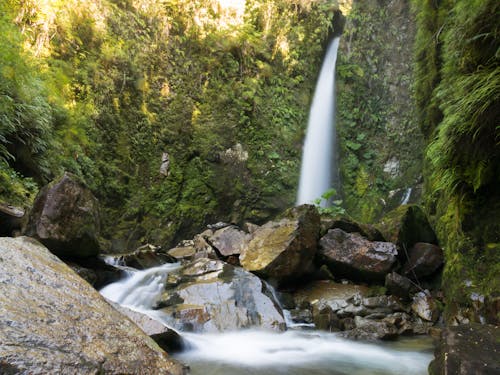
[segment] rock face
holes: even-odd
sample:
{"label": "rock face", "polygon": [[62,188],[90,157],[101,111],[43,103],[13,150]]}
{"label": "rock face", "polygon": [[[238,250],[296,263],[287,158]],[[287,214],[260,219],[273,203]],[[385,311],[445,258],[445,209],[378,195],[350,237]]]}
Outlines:
{"label": "rock face", "polygon": [[472,324],[449,327],[444,330],[441,335],[441,339],[435,351],[435,358],[429,366],[429,374],[434,375],[443,375],[447,374],[462,375],[495,375],[500,373],[500,327],[491,325]]}
{"label": "rock face", "polygon": [[347,277],[351,279],[376,279],[383,280],[385,276],[391,269],[396,261],[397,250],[394,244],[387,242],[372,242],[367,240],[356,233],[347,233],[338,228],[327,231],[329,232],[319,240],[320,247],[319,252],[320,259],[328,265],[334,276],[340,276]]}
{"label": "rock face", "polygon": [[312,271],[313,260],[316,252],[320,221],[319,216],[314,207],[309,205],[304,205],[288,212],[287,217],[275,222],[269,222],[255,230],[253,237],[240,256],[241,265],[247,270],[254,272],[265,278],[274,280],[281,284],[292,281]]}
{"label": "rock face", "polygon": [[433,274],[438,269],[443,265],[444,259],[444,255],[442,249],[435,245],[427,243],[418,242],[409,250],[408,255],[409,258],[402,271],[404,275],[412,279],[422,278]]}
{"label": "rock face", "polygon": [[258,327],[266,329],[281,330],[285,328],[282,312],[267,286],[256,276],[239,267],[235,267],[219,260],[214,260],[205,258],[194,261],[175,273],[169,275],[167,288],[158,304],[162,311],[171,318],[168,322],[170,326],[183,331],[206,332],[214,332],[232,330],[243,328]]}
{"label": "rock face", "polygon": [[126,374],[138,373],[145,374],[185,374],[184,367],[167,356],[152,339],[148,337],[134,324],[111,307],[98,293],[67,266],[38,242],[26,237],[14,238],[0,238],[0,331],[0,373],[59,374]]}
{"label": "rock face", "polygon": [[404,249],[409,250],[416,242],[424,242],[433,244],[437,244],[437,238],[427,219],[426,215],[420,207],[416,205],[403,205],[388,213],[378,224],[378,228],[386,240],[397,244],[400,251],[401,257],[404,253]]}
{"label": "rock face", "polygon": [[28,222],[24,233],[39,240],[55,254],[65,258],[83,258],[97,255],[99,251],[98,237],[100,225],[97,200],[90,191],[78,182],[75,177],[66,172],[60,179],[53,182],[41,189],[35,200],[32,210],[29,215]]}
{"label": "rock face", "polygon": [[437,305],[435,300],[428,294],[428,291],[424,292],[420,292],[415,295],[413,299],[412,310],[421,318],[427,321],[434,322],[439,318],[440,313]]}

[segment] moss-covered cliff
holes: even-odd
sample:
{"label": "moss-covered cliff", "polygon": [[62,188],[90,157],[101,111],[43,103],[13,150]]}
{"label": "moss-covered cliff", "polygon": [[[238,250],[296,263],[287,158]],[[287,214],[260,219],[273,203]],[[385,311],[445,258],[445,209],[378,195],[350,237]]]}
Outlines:
{"label": "moss-covered cliff", "polygon": [[[0,114],[11,122],[2,122],[0,156],[3,199],[18,204],[37,189],[35,183],[43,183],[64,169],[76,173],[88,184],[103,204],[108,238],[114,236],[116,248],[133,247],[139,242],[168,243],[214,220],[238,221],[249,220],[258,222],[294,203],[302,140],[311,93],[327,39],[332,30],[334,3],[318,1],[286,1],[250,0],[227,3],[214,0],[172,0],[159,2],[132,0],[22,2],[12,1],[2,4],[1,28],[8,37],[0,42],[1,92]],[[162,157],[168,159],[161,174]]]}
{"label": "moss-covered cliff", "polygon": [[446,263],[444,281],[449,317],[455,316],[456,306],[465,307],[465,318],[475,320],[487,317],[489,306],[500,293],[500,86],[500,22],[500,3],[494,0],[454,1],[413,1],[418,17],[418,30],[416,44],[416,97],[421,128],[426,136],[428,146],[425,152],[425,203],[446,253]]}
{"label": "moss-covered cliff", "polygon": [[416,26],[414,17],[408,0],[386,1],[364,0],[353,2],[353,8],[348,15],[344,33],[341,40],[338,65],[338,130],[340,141],[341,178],[347,212],[357,219],[368,222],[376,220],[383,213],[399,205],[408,188],[413,188],[416,200],[421,170],[423,138],[416,120],[412,94],[412,80],[413,44]]}

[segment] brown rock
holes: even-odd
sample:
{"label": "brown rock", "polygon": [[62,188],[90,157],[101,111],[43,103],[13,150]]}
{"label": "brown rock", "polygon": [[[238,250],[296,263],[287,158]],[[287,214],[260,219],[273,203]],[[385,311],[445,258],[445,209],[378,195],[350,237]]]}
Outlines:
{"label": "brown rock", "polygon": [[325,236],[320,239],[320,245],[319,254],[322,261],[327,264],[334,275],[338,277],[346,277],[352,279],[376,279],[383,280],[385,276],[392,268],[396,261],[397,250],[394,244],[387,242],[372,242],[367,240],[357,233],[347,233],[339,229],[331,229]]}
{"label": "brown rock", "polygon": [[403,274],[411,279],[416,280],[431,275],[444,264],[444,255],[442,249],[436,245],[427,243],[418,242],[408,251],[408,259],[402,270]]}

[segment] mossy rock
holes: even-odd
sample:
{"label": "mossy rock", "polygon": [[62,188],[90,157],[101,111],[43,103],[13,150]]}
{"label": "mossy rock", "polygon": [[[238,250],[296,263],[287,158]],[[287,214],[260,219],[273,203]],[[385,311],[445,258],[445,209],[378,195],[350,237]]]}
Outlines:
{"label": "mossy rock", "polygon": [[376,226],[387,241],[395,243],[401,251],[400,254],[404,254],[405,250],[409,250],[416,242],[424,242],[434,244],[438,244],[436,234],[430,225],[424,212],[420,206],[416,205],[403,205],[385,215],[382,219]]}

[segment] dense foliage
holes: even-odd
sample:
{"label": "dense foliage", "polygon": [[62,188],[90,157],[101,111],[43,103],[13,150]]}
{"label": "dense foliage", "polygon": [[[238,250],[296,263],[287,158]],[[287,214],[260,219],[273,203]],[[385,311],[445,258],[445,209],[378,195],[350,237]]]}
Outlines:
{"label": "dense foliage", "polygon": [[473,306],[472,293],[481,293],[489,297],[500,290],[500,188],[500,64],[500,3],[494,0],[454,1],[414,1],[419,23],[416,45],[417,103],[421,114],[420,123],[429,143],[426,153],[425,167],[427,208],[434,220],[438,234],[446,252],[447,262],[444,279],[448,300]]}
{"label": "dense foliage", "polygon": [[[303,0],[291,1],[250,0],[233,2],[232,6],[216,0],[168,0],[157,2],[136,0],[72,1],[10,1],[2,5],[0,57],[0,112],[3,120],[0,131],[1,199],[20,204],[36,191],[35,182],[41,184],[65,170],[72,171],[82,178],[98,197],[104,208],[105,233],[123,247],[133,247],[139,242],[167,243],[214,220],[238,221],[249,220],[258,222],[293,203],[298,176],[301,145],[311,93],[326,41],[332,28],[333,9],[329,3]],[[159,175],[162,153],[168,153],[170,161],[169,177]]]}

